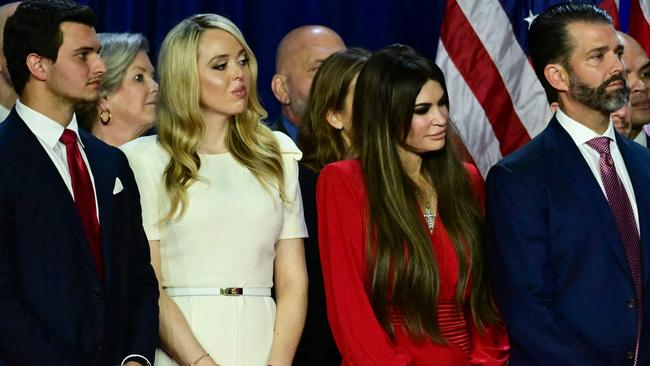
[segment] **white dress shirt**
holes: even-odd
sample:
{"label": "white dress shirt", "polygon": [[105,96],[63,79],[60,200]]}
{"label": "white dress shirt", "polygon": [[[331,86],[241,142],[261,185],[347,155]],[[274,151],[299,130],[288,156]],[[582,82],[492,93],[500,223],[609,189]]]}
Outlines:
{"label": "white dress shirt", "polygon": [[642,129],[633,140],[634,141],[640,144],[645,147],[648,147],[647,142],[647,137],[644,129]]}
{"label": "white dress shirt", "polygon": [[611,119],[607,129],[601,136],[589,128],[571,118],[558,109],[556,113],[556,117],[561,126],[567,131],[579,149],[606,198],[607,197],[604,185],[601,177],[599,165],[600,155],[597,151],[587,144],[587,141],[597,137],[608,137],[611,139],[610,146],[610,152],[618,175],[625,189],[634,213],[636,226],[639,231],[639,222],[638,211],[633,188],[624,160],[617,145],[613,125]]}
{"label": "white dress shirt", "polygon": [[[59,172],[73,199],[74,195],[72,185],[72,181],[67,160],[67,154],[65,145],[59,140],[65,129],[64,127],[52,119],[34,110],[17,100],[15,107],[17,113],[31,131],[37,138],[44,149]],[[90,175],[91,180],[95,197],[96,212],[99,220],[99,215],[96,191],[93,173],[86,156],[78,131],[78,125],[74,113],[67,127],[76,134],[80,152]]]}

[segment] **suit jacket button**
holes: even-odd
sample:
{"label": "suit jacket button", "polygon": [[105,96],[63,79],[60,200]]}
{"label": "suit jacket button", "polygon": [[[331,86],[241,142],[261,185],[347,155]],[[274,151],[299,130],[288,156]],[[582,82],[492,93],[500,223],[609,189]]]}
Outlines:
{"label": "suit jacket button", "polygon": [[633,360],[635,356],[635,352],[633,351],[627,351],[626,354],[626,358],[629,360]]}
{"label": "suit jacket button", "polygon": [[627,304],[628,308],[633,309],[636,307],[636,302],[634,298],[632,298],[628,300]]}
{"label": "suit jacket button", "polygon": [[93,291],[93,297],[97,298],[101,298],[103,296],[103,292],[101,288],[94,288]]}

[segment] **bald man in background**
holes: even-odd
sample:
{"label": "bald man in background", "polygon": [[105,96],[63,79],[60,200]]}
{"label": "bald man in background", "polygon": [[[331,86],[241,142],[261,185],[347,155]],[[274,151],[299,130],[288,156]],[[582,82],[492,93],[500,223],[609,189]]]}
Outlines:
{"label": "bald man in background", "polygon": [[295,141],[297,137],[297,130],[306,107],[312,80],[322,61],[335,52],[345,49],[345,44],[339,35],[328,27],[317,25],[310,25],[297,28],[285,35],[278,46],[276,57],[276,73],[272,79],[271,87],[276,98],[281,104],[281,119],[270,125],[271,129],[283,132],[291,137]]}
{"label": "bald man in background", "polygon": [[650,147],[649,142],[649,137],[643,130],[643,126],[650,123],[650,59],[641,46],[635,39],[624,33],[619,32],[619,37],[623,40],[625,49],[622,58],[625,65],[626,80],[630,93],[627,113],[630,124],[630,133],[629,138],[646,147]]}
{"label": "bald man in background", "polygon": [[3,51],[4,39],[4,27],[7,19],[14,14],[20,2],[14,2],[0,6],[0,122],[4,121],[9,114],[14,105],[17,98],[18,97],[11,82],[9,74],[7,70],[7,62]]}

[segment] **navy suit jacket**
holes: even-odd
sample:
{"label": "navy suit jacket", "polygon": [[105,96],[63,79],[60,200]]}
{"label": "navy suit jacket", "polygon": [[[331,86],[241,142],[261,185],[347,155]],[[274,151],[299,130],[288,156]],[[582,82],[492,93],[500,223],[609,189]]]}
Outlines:
{"label": "navy suit jacket", "polygon": [[[496,298],[501,308],[511,341],[510,365],[631,365],[630,354],[635,348],[635,325],[637,312],[632,277],[615,221],[605,196],[575,143],[554,117],[547,128],[523,148],[503,159],[490,170],[487,179],[487,247]],[[616,134],[616,140],[629,174],[634,191],[639,214],[645,296],[643,329],[639,365],[650,365],[650,333],[648,285],[650,258],[650,172],[650,152],[640,145]]]}
{"label": "navy suit jacket", "polygon": [[[83,130],[79,131],[94,178],[98,205],[105,278],[103,283],[99,280],[77,208],[69,191],[53,163],[37,139],[14,110],[0,126],[0,365],[40,366],[47,365],[118,365],[125,356],[133,353],[143,355],[153,362],[155,348],[158,342],[158,286],[150,261],[148,243],[142,227],[139,195],[133,175],[122,152],[101,142]],[[122,182],[123,191],[113,194],[116,178]]]}
{"label": "navy suit jacket", "polygon": [[304,215],[309,235],[304,241],[305,258],[309,281],[308,296],[308,307],[303,332],[293,362],[293,366],[322,366],[341,365],[341,357],[333,337],[326,314],[327,310],[323,277],[318,241],[318,226],[316,202],[316,187],[319,174],[300,163],[299,168],[299,180],[304,211]]}

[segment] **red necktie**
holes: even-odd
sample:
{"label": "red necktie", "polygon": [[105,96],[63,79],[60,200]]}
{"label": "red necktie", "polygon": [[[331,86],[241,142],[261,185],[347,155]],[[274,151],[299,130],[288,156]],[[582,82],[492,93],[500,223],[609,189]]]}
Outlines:
{"label": "red necktie", "polygon": [[96,212],[95,195],[89,173],[78,146],[76,133],[69,129],[65,129],[60,139],[61,142],[66,146],[67,160],[71,177],[74,199],[79,212],[95,263],[96,269],[100,280],[103,280],[104,269],[101,249],[99,225]]}
{"label": "red necktie", "polygon": [[587,144],[596,150],[600,155],[599,166],[601,176],[609,204],[615,219],[620,237],[623,243],[624,249],[631,272],[634,286],[637,308],[637,326],[635,358],[634,365],[638,364],[637,363],[641,330],[643,304],[642,303],[643,296],[642,275],[641,254],[640,256],[641,245],[633,210],[624,187],[616,171],[610,151],[610,138],[606,137],[598,137],[588,141]]}

